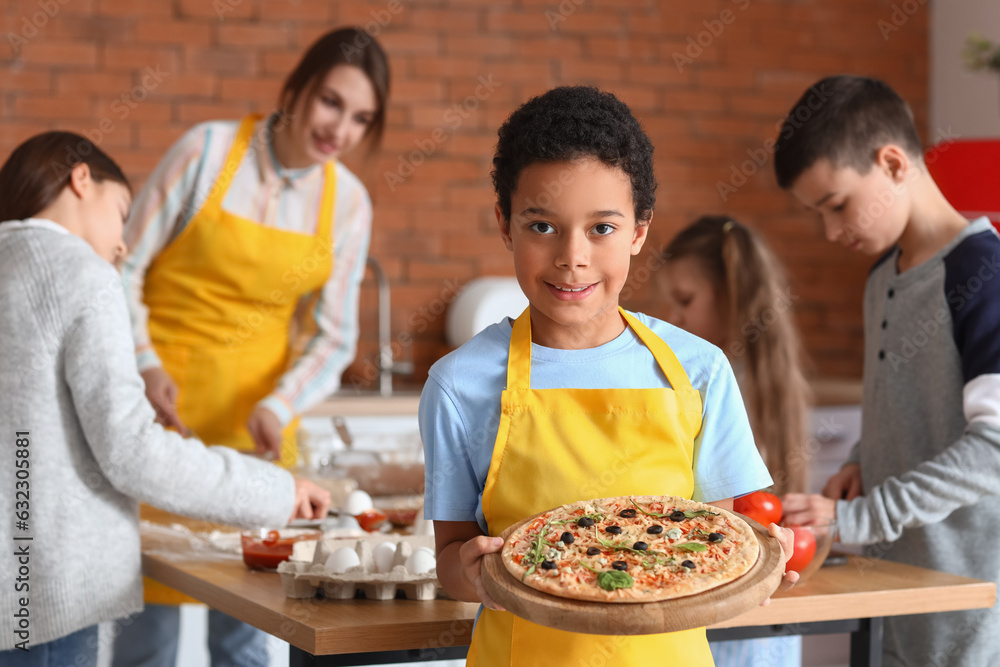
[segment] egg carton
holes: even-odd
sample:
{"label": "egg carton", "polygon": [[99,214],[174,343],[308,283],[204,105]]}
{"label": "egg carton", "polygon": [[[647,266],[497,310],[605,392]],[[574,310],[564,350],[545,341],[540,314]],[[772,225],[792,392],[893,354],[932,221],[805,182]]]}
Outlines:
{"label": "egg carton", "polygon": [[[385,600],[394,599],[400,590],[410,600],[430,600],[435,598],[440,588],[435,570],[417,574],[409,572],[404,564],[416,547],[426,546],[433,548],[433,537],[424,535],[414,536],[398,536],[385,535],[353,539],[332,539],[313,541],[314,549],[311,559],[294,560],[307,556],[310,543],[306,540],[292,559],[282,563],[277,567],[287,598],[313,598],[321,591],[326,598],[342,600],[354,598],[360,589],[368,599]],[[361,564],[336,574],[326,569],[326,561],[330,554],[345,546],[354,548]],[[376,572],[373,553],[374,547],[381,542],[394,542],[396,547],[390,571]]]}

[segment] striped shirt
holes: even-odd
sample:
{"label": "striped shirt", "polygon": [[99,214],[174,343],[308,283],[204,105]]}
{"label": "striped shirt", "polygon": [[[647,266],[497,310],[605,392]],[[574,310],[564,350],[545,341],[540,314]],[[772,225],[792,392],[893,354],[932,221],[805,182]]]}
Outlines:
{"label": "striped shirt", "polygon": [[[297,360],[262,404],[273,411],[284,426],[296,415],[314,406],[339,387],[341,374],[355,356],[358,333],[358,300],[360,283],[364,273],[371,231],[372,207],[368,193],[358,178],[338,161],[334,225],[333,270],[311,309],[303,307],[314,294],[302,299],[296,313],[297,330],[315,331]],[[121,273],[128,299],[139,370],[161,365],[149,339],[147,309],[143,301],[143,279],[153,260],[177,237],[203,205],[224,163],[239,126],[239,121],[220,121],[197,124],[172,146],[135,199],[124,233],[130,252]],[[222,204],[226,211],[269,227],[310,235],[315,234],[324,185],[322,164],[300,169],[285,169],[277,162],[270,141],[251,141]],[[259,122],[253,136],[264,136],[266,119]]]}

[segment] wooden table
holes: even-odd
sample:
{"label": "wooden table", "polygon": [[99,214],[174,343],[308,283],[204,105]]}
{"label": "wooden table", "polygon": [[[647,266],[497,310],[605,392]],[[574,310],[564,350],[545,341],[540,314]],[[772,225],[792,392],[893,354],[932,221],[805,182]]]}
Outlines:
{"label": "wooden table", "polygon": [[[185,541],[149,529],[143,532],[143,573],[290,643],[292,665],[354,665],[435,660],[464,656],[478,605],[452,601],[296,600],[285,597],[278,575],[247,570],[238,557],[207,555],[205,551],[192,551]],[[851,664],[855,667],[881,665],[881,617],[903,614],[926,613],[993,607],[996,584],[886,561],[850,556],[848,564],[822,568],[810,581],[743,615],[709,628],[709,637],[715,639],[773,635],[852,632]],[[185,521],[156,511],[144,510],[143,518],[162,523]],[[186,522],[195,531],[211,530],[212,525]]]}

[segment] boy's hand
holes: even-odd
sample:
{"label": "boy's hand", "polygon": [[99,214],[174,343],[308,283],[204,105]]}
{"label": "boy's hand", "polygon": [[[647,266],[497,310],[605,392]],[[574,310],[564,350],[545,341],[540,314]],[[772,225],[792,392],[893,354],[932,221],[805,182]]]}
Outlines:
{"label": "boy's hand", "polygon": [[828,520],[836,520],[836,500],[815,494],[788,493],[782,499],[782,506],[784,511],[783,522],[790,525],[810,525]]}
{"label": "boy's hand", "polygon": [[178,415],[176,407],[178,392],[178,387],[167,372],[161,367],[152,367],[140,372],[145,384],[146,397],[156,412],[156,422],[166,427],[173,427],[182,435],[186,437],[191,434]]}
{"label": "boy's hand", "polygon": [[851,500],[856,497],[862,495],[862,483],[860,465],[856,463],[848,463],[842,467],[840,471],[831,477],[827,482],[822,492],[823,496],[836,500],[842,499]]}
{"label": "boy's hand", "polygon": [[[790,529],[781,527],[773,522],[768,528],[769,534],[778,539],[782,549],[781,562],[783,568],[794,552],[794,534]],[[793,587],[799,578],[799,573],[794,571],[786,571],[778,587],[774,592],[781,592],[786,591]],[[762,602],[760,606],[767,606],[770,602],[770,596]]]}
{"label": "boy's hand", "polygon": [[499,611],[506,611],[500,606],[488,595],[482,582],[482,559],[485,554],[499,552],[503,545],[503,539],[499,537],[479,536],[465,542],[459,549],[459,558],[464,577],[473,585],[480,600],[485,607]]}
{"label": "boy's hand", "polygon": [[327,515],[331,501],[330,493],[308,480],[295,478],[295,503],[292,515],[288,522],[298,518],[309,519],[321,519]]}

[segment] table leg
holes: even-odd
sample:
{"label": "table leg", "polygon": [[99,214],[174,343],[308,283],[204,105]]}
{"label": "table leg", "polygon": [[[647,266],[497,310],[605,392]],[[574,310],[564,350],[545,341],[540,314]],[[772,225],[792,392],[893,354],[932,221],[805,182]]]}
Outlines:
{"label": "table leg", "polygon": [[850,634],[850,667],[882,667],[883,619],[879,617],[860,619],[860,626]]}
{"label": "table leg", "polygon": [[432,661],[437,660],[465,659],[468,651],[468,646],[460,646],[444,648],[403,650],[329,655],[313,655],[294,646],[289,646],[289,667],[351,667],[367,665],[395,664]]}

